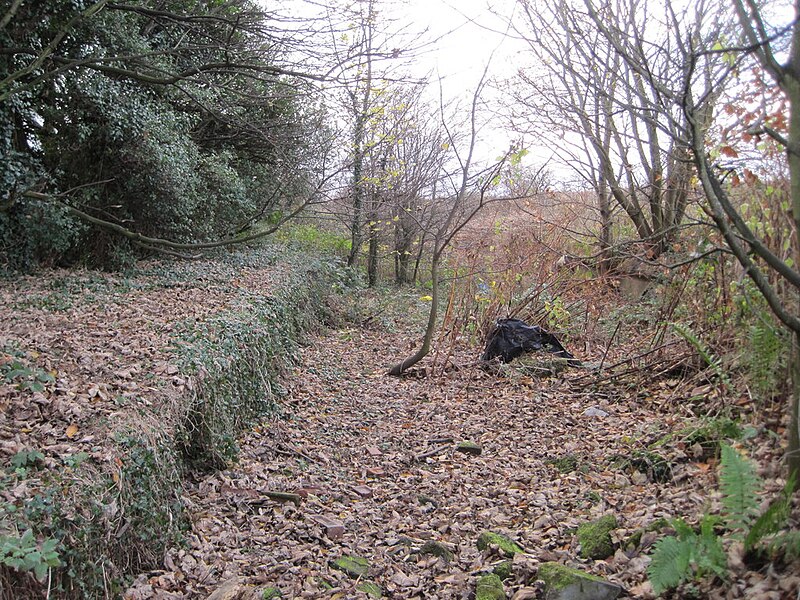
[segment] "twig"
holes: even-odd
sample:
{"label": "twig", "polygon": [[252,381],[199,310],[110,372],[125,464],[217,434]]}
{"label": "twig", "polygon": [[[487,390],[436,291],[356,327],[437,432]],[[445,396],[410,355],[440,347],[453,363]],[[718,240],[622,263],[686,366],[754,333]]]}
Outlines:
{"label": "twig", "polygon": [[621,325],[621,321],[618,321],[616,325],[615,329],[610,338],[603,354],[600,364],[598,368],[598,374],[602,373],[603,366],[609,350],[611,345],[614,341],[615,337],[619,330]]}

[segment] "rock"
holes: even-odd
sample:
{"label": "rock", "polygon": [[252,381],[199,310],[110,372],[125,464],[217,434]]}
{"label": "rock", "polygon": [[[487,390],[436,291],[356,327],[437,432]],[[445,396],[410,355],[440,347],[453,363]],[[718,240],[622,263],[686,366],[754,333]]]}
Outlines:
{"label": "rock", "polygon": [[512,598],[512,600],[538,600],[539,596],[539,589],[532,587],[523,587],[516,592]]}
{"label": "rock", "polygon": [[364,593],[373,598],[378,599],[382,597],[382,588],[374,582],[367,580],[360,582],[355,589]]}
{"label": "rock", "polygon": [[357,485],[352,487],[353,491],[362,498],[369,498],[373,496],[373,493],[371,488],[365,485]]}
{"label": "rock", "polygon": [[314,521],[325,528],[325,533],[330,540],[335,540],[340,538],[344,535],[345,529],[343,523],[335,519],[320,515],[316,515],[309,517]]}
{"label": "rock", "polygon": [[583,411],[583,416],[588,417],[597,417],[601,418],[608,417],[609,413],[599,408],[595,407],[590,407]]}
{"label": "rock", "polygon": [[621,594],[622,588],[599,577],[553,562],[540,564],[538,578],[545,583],[545,600],[614,600]]}
{"label": "rock", "polygon": [[479,550],[483,550],[491,546],[497,546],[502,553],[508,556],[512,556],[515,554],[524,552],[524,549],[507,537],[493,532],[485,531],[479,535],[477,542],[477,547]]}
{"label": "rock", "polygon": [[482,451],[481,446],[473,442],[469,441],[462,441],[457,444],[456,450],[463,453],[474,455],[480,455]]}
{"label": "rock", "polygon": [[614,554],[614,544],[611,537],[610,532],[617,527],[617,518],[613,515],[605,515],[599,519],[579,525],[577,532],[577,537],[581,547],[580,555],[584,558],[598,559],[601,560],[609,557]]}
{"label": "rock", "polygon": [[433,541],[428,541],[419,548],[419,553],[423,555],[433,555],[442,558],[446,563],[450,563],[453,560],[454,556],[453,552],[439,542]]}
{"label": "rock", "polygon": [[260,598],[263,600],[272,600],[276,599],[283,598],[283,595],[280,589],[273,587],[269,587],[262,590]]}
{"label": "rock", "polygon": [[492,573],[498,576],[503,581],[507,579],[511,576],[512,572],[512,560],[506,560],[501,562],[494,566]]}
{"label": "rock", "polygon": [[227,580],[220,585],[208,596],[207,600],[237,600],[248,587],[242,583],[242,579],[239,577],[234,577]]}
{"label": "rock", "polygon": [[381,467],[373,467],[371,468],[367,468],[365,472],[367,476],[372,477],[382,477],[386,475],[385,470]]}
{"label": "rock", "polygon": [[376,446],[367,446],[367,451],[370,456],[375,457],[379,456],[383,454],[381,450]]}
{"label": "rock", "polygon": [[347,555],[330,562],[331,567],[344,572],[352,578],[357,578],[362,577],[367,574],[370,565],[367,559],[357,556]]}
{"label": "rock", "polygon": [[506,596],[501,579],[496,574],[489,574],[479,578],[477,583],[475,600],[505,600]]}
{"label": "rock", "polygon": [[406,588],[415,587],[419,585],[419,577],[415,575],[413,576],[409,576],[402,572],[398,570],[391,578],[391,582],[397,585],[397,586]]}

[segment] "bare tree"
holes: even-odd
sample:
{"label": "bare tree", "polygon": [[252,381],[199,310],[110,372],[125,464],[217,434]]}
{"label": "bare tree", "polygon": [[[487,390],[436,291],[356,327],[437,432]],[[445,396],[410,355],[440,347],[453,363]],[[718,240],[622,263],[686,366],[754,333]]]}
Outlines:
{"label": "bare tree", "polygon": [[[790,402],[787,459],[790,473],[797,477],[800,472],[800,273],[797,269],[800,228],[800,76],[795,65],[800,64],[800,3],[795,2],[795,19],[790,22],[771,24],[766,17],[771,7],[769,3],[758,3],[753,0],[734,0],[733,6],[717,5],[713,11],[702,4],[680,11],[668,3],[663,6],[675,43],[672,47],[646,47],[641,40],[624,34],[619,15],[611,3],[584,0],[592,21],[629,68],[670,110],[662,110],[662,114],[671,114],[672,107],[680,108],[681,118],[673,118],[672,136],[690,157],[706,198],[705,208],[730,249],[779,321],[791,332],[793,337],[792,366],[793,396]],[[757,122],[733,122],[726,129],[740,128],[749,136],[769,136],[785,147],[790,182],[790,211],[794,229],[793,247],[789,255],[774,248],[753,230],[731,198],[730,187],[722,178],[731,171],[710,132],[714,108],[720,95],[752,61],[757,61],[772,82],[788,99],[788,115],[763,113]],[[666,60],[665,54],[674,65],[673,77],[667,78],[651,67],[654,60]],[[773,126],[774,122],[786,123],[786,134]],[[739,23],[736,31],[725,24],[732,21]],[[782,63],[778,57],[783,53],[788,58]]]}
{"label": "bare tree", "polygon": [[[526,18],[524,31],[518,25],[518,31],[528,42],[536,63],[531,69],[519,72],[523,87],[517,90],[541,128],[558,129],[565,134],[556,144],[569,163],[596,192],[601,219],[599,242],[601,253],[601,268],[605,267],[611,242],[611,221],[614,202],[621,208],[635,228],[638,239],[648,247],[651,255],[657,255],[667,248],[683,220],[689,196],[690,164],[686,146],[675,141],[685,126],[680,108],[665,101],[662,91],[647,84],[647,80],[629,66],[612,42],[595,24],[585,9],[567,0],[548,5],[521,0]],[[635,41],[648,61],[651,76],[677,86],[681,71],[671,51],[677,40],[670,36],[670,23],[642,0],[616,0],[608,3],[615,13],[615,35]]]}
{"label": "bare tree", "polygon": [[460,143],[452,129],[444,121],[444,107],[440,110],[449,145],[458,164],[458,169],[447,177],[452,194],[445,200],[437,199],[432,220],[434,224],[430,233],[432,248],[430,263],[431,291],[431,302],[427,325],[420,348],[412,355],[402,360],[390,369],[389,374],[397,376],[424,358],[430,351],[437,322],[440,285],[440,266],[445,252],[454,238],[490,200],[487,195],[489,188],[497,183],[504,164],[511,150],[497,162],[475,173],[475,150],[478,139],[478,109],[481,93],[484,89],[488,68],[488,64],[471,98],[468,128],[463,149],[459,149]]}

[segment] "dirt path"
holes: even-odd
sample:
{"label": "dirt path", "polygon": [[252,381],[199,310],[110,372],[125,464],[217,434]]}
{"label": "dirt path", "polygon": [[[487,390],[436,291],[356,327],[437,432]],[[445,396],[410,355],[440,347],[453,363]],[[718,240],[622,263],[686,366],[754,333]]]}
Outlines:
{"label": "dirt path", "polygon": [[[615,535],[621,540],[660,517],[700,514],[708,500],[699,490],[714,488],[707,463],[677,462],[670,483],[654,483],[646,474],[614,466],[614,455],[628,455],[682,424],[656,411],[644,397],[596,397],[561,379],[513,382],[485,372],[474,365],[474,354],[455,355],[453,361],[459,368],[442,377],[390,378],[383,374],[398,352],[385,349],[408,348],[409,337],[380,331],[348,329],[320,336],[304,349],[285,403],[285,418],[256,429],[242,443],[241,461],[233,468],[198,481],[189,489],[188,506],[193,523],[187,548],[171,551],[164,572],[142,574],[128,593],[129,598],[200,598],[226,582],[235,589],[235,584],[278,587],[286,598],[351,598],[367,596],[355,588],[360,582],[331,567],[330,562],[344,555],[359,555],[370,562],[367,578],[378,584],[389,598],[466,598],[474,592],[476,573],[489,570],[500,557],[476,548],[476,540],[484,529],[505,533],[525,547],[526,554],[516,556],[512,578],[505,583],[509,594],[532,581],[538,561],[555,560],[576,565],[621,584],[635,597],[648,597],[644,574],[647,550],[656,535],[645,535],[641,543],[604,561],[580,561],[573,531],[580,522],[612,512],[620,523]],[[455,554],[451,562],[417,552],[426,540],[441,542]],[[298,492],[300,504],[275,502],[266,491]],[[569,455],[577,460],[575,471],[563,472],[552,462]],[[480,456],[456,451],[460,440],[480,444]],[[589,417],[584,411],[595,406],[609,415]]]}

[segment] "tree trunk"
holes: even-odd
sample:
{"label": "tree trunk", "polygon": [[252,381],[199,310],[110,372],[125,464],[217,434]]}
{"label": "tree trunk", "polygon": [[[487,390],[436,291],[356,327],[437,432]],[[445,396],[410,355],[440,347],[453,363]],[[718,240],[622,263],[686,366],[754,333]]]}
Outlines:
{"label": "tree trunk", "polygon": [[376,216],[372,215],[369,222],[369,230],[368,249],[367,264],[368,286],[370,288],[377,286],[378,276],[378,255],[379,245],[378,230],[376,222]]}
{"label": "tree trunk", "polygon": [[389,375],[400,376],[403,372],[423,359],[430,351],[432,340],[436,327],[438,308],[439,282],[438,272],[439,264],[439,256],[434,254],[431,264],[431,272],[432,284],[431,295],[432,299],[427,326],[421,347],[416,353],[392,367],[388,373]]}
{"label": "tree trunk", "polygon": [[795,475],[795,490],[800,489],[800,333],[796,333],[792,336],[793,344],[791,358],[792,396],[790,402],[790,416],[788,438],[788,445],[786,454],[789,476]]}
{"label": "tree trunk", "polygon": [[604,275],[610,270],[611,256],[611,215],[610,198],[608,190],[608,185],[602,174],[598,189],[598,201],[601,220],[601,227],[599,243],[600,245],[600,259],[598,265],[598,270],[600,275]]}

